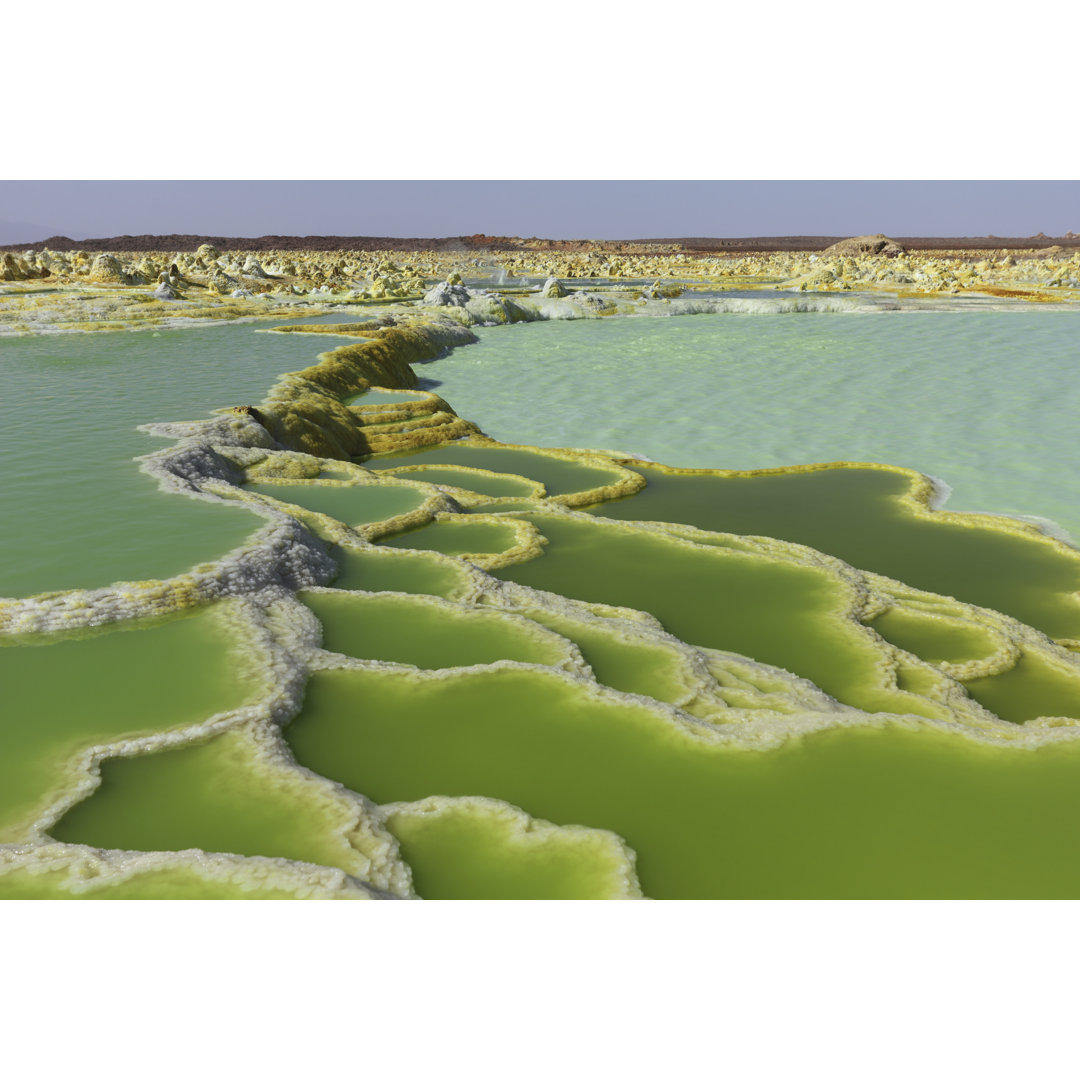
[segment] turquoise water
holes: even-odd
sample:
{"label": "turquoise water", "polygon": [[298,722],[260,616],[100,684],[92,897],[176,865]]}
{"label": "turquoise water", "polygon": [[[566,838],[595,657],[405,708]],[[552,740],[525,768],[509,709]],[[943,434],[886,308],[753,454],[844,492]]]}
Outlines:
{"label": "turquoise water", "polygon": [[72,334],[0,340],[0,425],[4,446],[4,464],[0,474],[0,596],[22,596],[45,590],[103,586],[114,581],[167,577],[225,553],[243,541],[264,522],[246,510],[163,494],[132,458],[169,447],[170,442],[136,431],[138,424],[205,418],[214,409],[259,401],[281,372],[307,365],[325,344],[307,336],[256,333],[250,324],[138,333]]}
{"label": "turquoise water", "polygon": [[841,460],[883,462],[905,466],[947,481],[953,490],[948,507],[1051,518],[1080,538],[1080,446],[1074,434],[1080,409],[1080,311],[1043,309],[1019,312],[886,312],[869,314],[719,315],[527,324],[478,330],[481,342],[417,369],[424,382],[495,439],[536,445],[606,448],[632,452],[672,465],[745,469]]}

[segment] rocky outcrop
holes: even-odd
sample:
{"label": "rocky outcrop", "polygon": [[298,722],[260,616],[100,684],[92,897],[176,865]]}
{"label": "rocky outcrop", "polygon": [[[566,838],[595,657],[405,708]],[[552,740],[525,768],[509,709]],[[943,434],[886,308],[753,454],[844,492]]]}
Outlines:
{"label": "rocky outcrop", "polygon": [[845,239],[825,249],[822,255],[843,256],[857,256],[882,255],[891,257],[903,254],[905,250],[902,245],[882,234],[872,234]]}
{"label": "rocky outcrop", "polygon": [[244,263],[242,271],[244,276],[262,278],[267,278],[270,276],[262,266],[254,255],[249,255]]}
{"label": "rocky outcrop", "polygon": [[424,295],[422,303],[426,306],[442,306],[465,307],[471,298],[468,288],[461,284],[453,284],[448,280],[438,284]]}
{"label": "rocky outcrop", "polygon": [[681,286],[673,283],[664,283],[658,278],[654,283],[643,291],[643,295],[647,298],[652,299],[670,299],[680,297],[684,291]]}
{"label": "rocky outcrop", "polygon": [[398,298],[409,295],[409,290],[406,284],[393,277],[384,274],[376,277],[366,292],[371,299],[387,299]]}
{"label": "rocky outcrop", "polygon": [[239,282],[219,269],[214,268],[207,277],[207,287],[211,292],[215,292],[223,295],[227,295],[237,288]]}
{"label": "rocky outcrop", "polygon": [[0,255],[0,281],[22,281],[31,276],[23,260],[18,259],[8,251]]}
{"label": "rocky outcrop", "polygon": [[582,291],[576,291],[567,297],[568,301],[586,310],[598,312],[614,305],[612,305],[599,296],[595,294]]}
{"label": "rocky outcrop", "polygon": [[91,281],[107,284],[129,284],[129,278],[124,272],[120,261],[114,256],[110,254],[101,254],[96,257],[91,265],[88,275]]}
{"label": "rocky outcrop", "polygon": [[568,296],[568,291],[559,279],[554,276],[549,276],[540,291],[542,296],[550,298],[561,298]]}

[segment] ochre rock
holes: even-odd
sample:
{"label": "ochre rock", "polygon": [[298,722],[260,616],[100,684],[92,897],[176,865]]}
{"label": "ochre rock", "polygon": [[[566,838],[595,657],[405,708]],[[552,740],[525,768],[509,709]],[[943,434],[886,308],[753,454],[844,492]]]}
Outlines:
{"label": "ochre rock", "polygon": [[111,254],[103,253],[95,257],[88,273],[90,280],[102,283],[115,284],[127,284],[128,280],[118,259]]}
{"label": "ochre rock", "polygon": [[19,281],[27,279],[28,275],[25,265],[10,252],[4,252],[0,257],[0,280],[7,281]]}

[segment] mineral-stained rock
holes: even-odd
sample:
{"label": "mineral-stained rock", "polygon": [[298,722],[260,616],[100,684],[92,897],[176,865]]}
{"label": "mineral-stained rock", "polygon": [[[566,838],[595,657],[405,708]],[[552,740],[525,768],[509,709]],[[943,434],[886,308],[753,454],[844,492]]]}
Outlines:
{"label": "mineral-stained rock", "polygon": [[501,297],[495,294],[486,292],[471,296],[464,309],[473,323],[488,324],[501,324],[522,321],[531,321],[535,316],[535,309],[522,307],[509,297]]}
{"label": "mineral-stained rock", "polygon": [[368,291],[371,298],[393,298],[407,295],[408,291],[399,280],[384,275],[376,278],[373,282]]}
{"label": "mineral-stained rock", "polygon": [[127,284],[129,280],[117,258],[110,254],[105,253],[97,255],[90,268],[88,277],[93,281],[114,284]]}
{"label": "mineral-stained rock", "polygon": [[10,252],[4,252],[0,257],[0,280],[7,281],[17,281],[26,280],[28,276],[25,265]]}
{"label": "mineral-stained rock", "polygon": [[467,288],[461,284],[453,284],[448,280],[437,285],[424,295],[422,303],[426,306],[447,306],[464,307],[470,299],[470,294]]}
{"label": "mineral-stained rock", "polygon": [[135,268],[136,272],[148,282],[157,280],[162,268],[160,260],[156,260],[149,256],[144,256],[138,263]]}
{"label": "mineral-stained rock", "polygon": [[239,283],[233,278],[218,269],[214,269],[209,274],[207,280],[207,286],[209,290],[224,295],[230,294],[236,288]]}
{"label": "mineral-stained rock", "polygon": [[554,276],[549,276],[541,289],[541,295],[551,298],[561,298],[567,296],[568,292],[560,280]]}
{"label": "mineral-stained rock", "polygon": [[596,295],[579,290],[573,293],[569,294],[568,299],[572,302],[579,305],[584,308],[596,310],[603,309],[606,305],[603,299]]}
{"label": "mineral-stained rock", "polygon": [[659,278],[650,286],[644,290],[644,295],[652,299],[666,299],[679,297],[683,292],[683,288],[677,284],[671,283],[664,284]]}
{"label": "mineral-stained rock", "polygon": [[248,256],[243,266],[243,274],[246,276],[265,278],[270,277],[261,265],[256,257],[253,254]]}

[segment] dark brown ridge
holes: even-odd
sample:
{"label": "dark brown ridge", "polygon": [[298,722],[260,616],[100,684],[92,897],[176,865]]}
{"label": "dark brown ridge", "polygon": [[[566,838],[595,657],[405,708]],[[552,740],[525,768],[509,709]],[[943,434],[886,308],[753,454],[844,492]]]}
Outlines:
{"label": "dark brown ridge", "polygon": [[[205,242],[224,250],[262,251],[275,250],[324,251],[435,251],[473,253],[536,251],[571,251],[616,254],[727,254],[820,251],[848,237],[840,236],[795,236],[724,238],[690,237],[613,241],[530,239],[482,234],[437,238],[411,238],[359,236],[299,236],[271,235],[252,238],[183,234],[145,235],[74,240],[59,235],[40,241],[0,246],[0,251],[18,252],[27,250],[136,252],[194,251]],[[1030,250],[1059,245],[1064,248],[1080,248],[1080,237],[1071,232],[1062,237],[1049,237],[1042,233],[1029,237],[892,237],[908,250],[937,251]]]}

